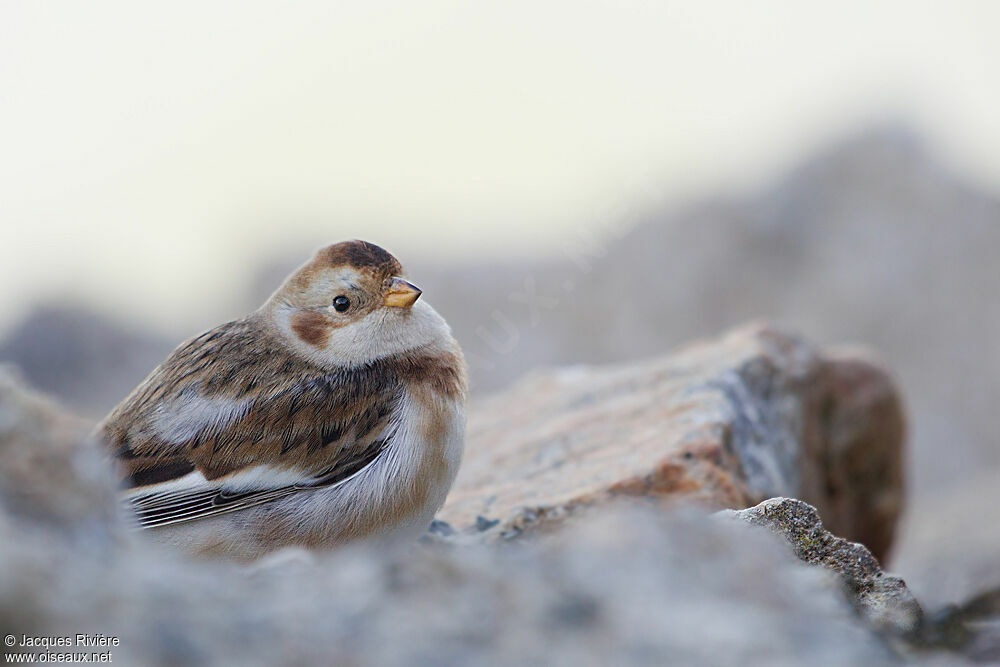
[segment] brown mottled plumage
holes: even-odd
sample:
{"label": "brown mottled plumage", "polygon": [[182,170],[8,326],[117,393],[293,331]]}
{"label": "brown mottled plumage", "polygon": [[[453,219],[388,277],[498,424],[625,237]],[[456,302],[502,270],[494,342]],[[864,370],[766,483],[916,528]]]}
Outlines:
{"label": "brown mottled plumage", "polygon": [[323,545],[389,532],[407,523],[430,521],[454,477],[461,452],[466,384],[463,356],[443,320],[424,302],[417,302],[420,292],[401,278],[402,267],[390,254],[373,244],[357,241],[328,246],[290,277],[262,308],[242,319],[219,326],[181,345],[103,421],[97,430],[121,469],[126,503],[143,527],[214,523],[211,530],[186,529],[170,540],[197,550],[252,557],[285,544]]}

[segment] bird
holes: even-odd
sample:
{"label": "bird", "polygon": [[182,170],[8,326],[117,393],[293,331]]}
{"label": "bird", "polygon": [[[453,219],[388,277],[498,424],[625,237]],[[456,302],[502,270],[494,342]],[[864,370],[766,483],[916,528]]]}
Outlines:
{"label": "bird", "polygon": [[94,435],[118,470],[122,507],[132,524],[160,541],[195,554],[249,561],[284,548],[329,549],[354,540],[414,539],[425,531],[442,505],[459,469],[464,447],[467,377],[464,356],[446,321],[429,305],[393,255],[373,243],[357,240],[326,246],[290,275],[258,310],[183,342],[95,427]]}

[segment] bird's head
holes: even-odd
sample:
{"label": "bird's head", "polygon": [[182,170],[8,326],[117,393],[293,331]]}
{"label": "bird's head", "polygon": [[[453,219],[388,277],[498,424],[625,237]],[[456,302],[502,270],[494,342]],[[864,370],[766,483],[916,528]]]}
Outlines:
{"label": "bird's head", "polygon": [[297,350],[315,362],[330,366],[355,366],[419,348],[442,344],[450,335],[446,322],[424,301],[419,301],[422,291],[405,279],[402,265],[389,253],[380,247],[364,241],[355,240],[332,245],[318,251],[312,259],[292,274],[261,309]]}

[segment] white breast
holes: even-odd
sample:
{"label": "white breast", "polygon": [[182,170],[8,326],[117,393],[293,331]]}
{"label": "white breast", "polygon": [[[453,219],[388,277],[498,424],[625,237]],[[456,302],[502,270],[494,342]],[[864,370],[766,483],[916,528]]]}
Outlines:
{"label": "white breast", "polygon": [[442,505],[458,471],[463,452],[465,423],[464,406],[459,402],[440,399],[428,403],[405,391],[386,434],[390,437],[390,445],[381,456],[358,475],[335,487],[308,492],[289,498],[284,506],[313,537],[332,544],[353,537],[395,536],[416,537],[424,531]]}

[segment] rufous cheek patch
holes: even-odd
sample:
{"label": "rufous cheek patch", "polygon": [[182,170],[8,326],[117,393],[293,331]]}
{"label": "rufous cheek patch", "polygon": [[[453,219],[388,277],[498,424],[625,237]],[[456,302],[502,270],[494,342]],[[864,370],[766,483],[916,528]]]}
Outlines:
{"label": "rufous cheek patch", "polygon": [[291,320],[291,329],[296,336],[304,342],[315,347],[323,347],[329,338],[333,323],[323,314],[313,311],[302,311],[295,314]]}

